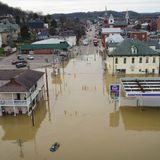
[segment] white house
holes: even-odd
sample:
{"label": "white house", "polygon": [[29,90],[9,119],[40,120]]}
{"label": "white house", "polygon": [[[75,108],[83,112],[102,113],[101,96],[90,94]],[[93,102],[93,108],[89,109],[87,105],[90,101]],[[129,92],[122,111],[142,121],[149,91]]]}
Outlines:
{"label": "white house", "polygon": [[111,74],[113,74],[121,72],[128,74],[148,74],[150,73],[155,74],[153,73],[158,74],[160,69],[160,66],[159,53],[155,51],[146,45],[145,43],[135,39],[125,39],[124,41],[117,45],[117,46],[112,52],[108,52],[106,63],[108,71]]}
{"label": "white house", "polygon": [[44,94],[44,76],[43,78],[44,73],[42,72],[32,70],[28,69],[29,70],[0,70],[0,116],[7,114],[11,114],[15,115],[20,114],[30,114],[36,105],[36,102],[42,98]]}
{"label": "white house", "polygon": [[106,47],[106,38],[110,36],[108,35],[113,35],[117,34],[115,35],[119,34],[119,36],[122,31],[121,28],[102,28],[102,33],[101,31],[102,39],[102,44],[105,49]]}
{"label": "white house", "polygon": [[119,34],[115,34],[113,35],[111,34],[105,39],[106,43],[119,43],[123,41],[125,39]]}

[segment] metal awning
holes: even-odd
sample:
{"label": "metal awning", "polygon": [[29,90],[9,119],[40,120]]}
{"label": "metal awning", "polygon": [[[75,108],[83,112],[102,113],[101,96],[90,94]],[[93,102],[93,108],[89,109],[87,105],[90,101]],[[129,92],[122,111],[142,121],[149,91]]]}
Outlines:
{"label": "metal awning", "polygon": [[124,91],[126,95],[126,97],[145,97],[160,96],[160,77],[155,77],[141,78],[137,77],[139,78],[121,78],[120,80],[123,87]]}

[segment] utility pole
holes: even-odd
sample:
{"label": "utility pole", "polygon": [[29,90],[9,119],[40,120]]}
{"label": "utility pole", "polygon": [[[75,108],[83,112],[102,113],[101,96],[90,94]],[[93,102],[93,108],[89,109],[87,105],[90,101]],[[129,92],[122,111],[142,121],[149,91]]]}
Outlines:
{"label": "utility pole", "polygon": [[47,100],[49,100],[49,96],[48,83],[48,77],[47,68],[45,68],[46,81],[46,86],[47,96]]}

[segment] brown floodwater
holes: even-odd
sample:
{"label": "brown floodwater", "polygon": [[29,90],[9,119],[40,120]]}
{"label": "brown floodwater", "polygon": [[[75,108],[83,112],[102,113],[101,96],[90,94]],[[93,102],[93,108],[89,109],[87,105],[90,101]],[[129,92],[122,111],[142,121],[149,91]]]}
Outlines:
{"label": "brown floodwater", "polygon": [[[159,146],[160,148],[160,108],[154,107],[136,107],[136,100],[121,98],[121,108],[111,100],[109,96],[108,89],[109,84],[116,81],[119,82],[119,77],[116,78],[104,72],[102,58],[95,52],[95,48],[89,48],[91,54],[81,55],[69,61],[61,71],[60,76],[54,76],[52,73],[52,68],[48,68],[49,94],[50,96],[49,101],[43,101],[39,102],[34,112],[35,122],[35,126],[32,126],[32,119],[26,115],[15,116],[8,116],[0,117],[0,160],[73,160],[152,160],[150,159],[156,160],[160,159]],[[54,142],[59,142],[60,146],[56,152],[50,152],[50,147]],[[85,51],[85,47],[81,49]],[[147,104],[149,102],[143,102]]]}

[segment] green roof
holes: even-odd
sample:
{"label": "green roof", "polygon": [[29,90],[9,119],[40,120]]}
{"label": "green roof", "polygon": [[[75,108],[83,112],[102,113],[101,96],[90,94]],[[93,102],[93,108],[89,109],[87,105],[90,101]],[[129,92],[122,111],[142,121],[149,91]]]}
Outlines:
{"label": "green roof", "polygon": [[[118,44],[116,49],[109,53],[109,56],[148,56],[159,55],[159,53],[150,48],[148,45],[141,41],[136,39],[130,39],[128,38],[126,39],[122,42]],[[134,51],[135,50],[137,51]]]}
{"label": "green roof", "polygon": [[70,45],[66,42],[62,42],[64,43],[52,44],[25,44],[21,46],[21,50],[31,50],[46,49],[67,49],[69,46]]}
{"label": "green roof", "polygon": [[116,22],[115,21],[114,26],[127,26],[127,22]]}

